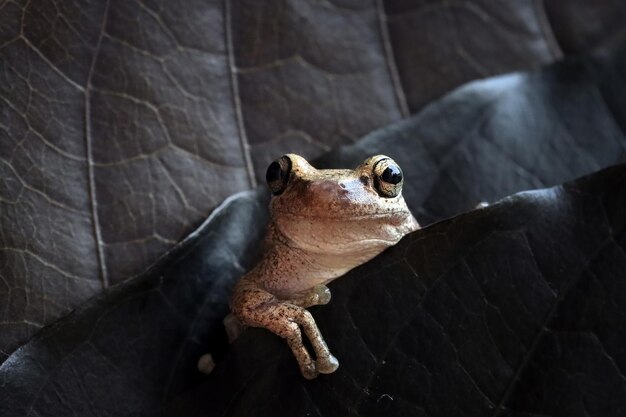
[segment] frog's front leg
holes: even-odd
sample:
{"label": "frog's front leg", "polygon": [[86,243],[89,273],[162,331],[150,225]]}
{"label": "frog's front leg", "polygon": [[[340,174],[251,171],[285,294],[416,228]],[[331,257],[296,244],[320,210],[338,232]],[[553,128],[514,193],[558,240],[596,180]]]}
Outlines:
{"label": "frog's front leg", "polygon": [[[339,366],[338,360],[331,354],[310,312],[304,308],[285,302],[279,302],[267,308],[267,316],[266,327],[271,331],[286,339],[288,344],[299,362],[303,375],[310,379],[320,373],[328,374],[334,372]],[[308,372],[308,362],[310,358],[306,349],[302,342],[299,326],[301,326],[312,345],[316,358],[314,365],[314,373]]]}
{"label": "frog's front leg", "polygon": [[[264,327],[286,340],[298,362],[301,372],[306,379],[313,379],[320,373],[333,373],[339,366],[337,359],[330,352],[310,312],[302,307],[283,300],[278,299],[263,289],[252,283],[246,283],[236,290],[233,297],[233,312],[243,324],[256,327]],[[310,341],[317,359],[313,361],[302,340],[301,326]],[[304,297],[300,302],[312,301],[312,298]],[[319,291],[323,294],[327,294],[321,287]]]}
{"label": "frog's front leg", "polygon": [[[321,284],[315,286],[308,291],[296,297],[284,300],[279,300],[282,302],[295,305],[304,308],[306,308],[317,305],[324,305],[330,303],[331,295],[329,288],[325,285]],[[228,341],[231,345],[238,337],[246,327],[231,313],[224,318],[223,323],[227,333]]]}

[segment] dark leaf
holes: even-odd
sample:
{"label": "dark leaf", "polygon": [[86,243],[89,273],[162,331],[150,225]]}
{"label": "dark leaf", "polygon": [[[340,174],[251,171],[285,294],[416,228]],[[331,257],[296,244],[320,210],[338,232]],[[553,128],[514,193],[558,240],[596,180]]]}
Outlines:
{"label": "dark leaf", "polygon": [[310,158],[398,119],[463,82],[478,77],[550,62],[559,55],[542,10],[534,0],[510,0],[497,5],[488,0],[457,4],[439,0],[411,8],[400,1],[233,1],[18,0],[0,2],[0,273],[0,356],[13,350],[45,324],[51,322],[106,286],[138,273],[197,226],[216,204],[232,193],[254,186],[271,160],[285,151],[297,151]]}
{"label": "dark leaf", "polygon": [[341,365],[336,373],[309,382],[302,378],[284,341],[260,328],[248,331],[235,343],[227,358],[201,386],[177,399],[170,408],[168,416],[442,416],[622,416],[626,410],[626,330],[623,325],[626,313],[626,165],[620,165],[563,186],[529,192],[510,197],[491,207],[467,213],[416,232],[368,264],[358,268],[331,285],[333,300],[328,306],[313,308],[317,323]]}
{"label": "dark leaf", "polygon": [[[252,256],[263,231],[268,191],[234,197],[212,217],[204,226],[149,271],[123,286],[116,287],[35,337],[0,366],[0,416],[31,413],[37,415],[153,415],[170,399],[185,394],[204,379],[194,368],[199,355],[209,350],[219,359],[226,350],[221,320],[227,309],[226,297],[233,283],[253,261]],[[482,198],[493,200],[522,189],[570,178],[623,159],[625,141],[615,120],[624,120],[606,108],[611,100],[619,110],[621,85],[618,71],[623,65],[624,55],[617,49],[614,54],[561,64],[545,70],[474,83],[452,93],[411,120],[383,129],[351,148],[341,149],[334,157],[335,166],[352,166],[367,153],[386,152],[402,163],[408,200],[423,224],[470,209]],[[585,262],[595,249],[596,233],[606,239],[608,222],[619,226],[620,211],[609,212],[602,227],[589,224],[589,244],[576,234],[584,222],[600,222],[600,212],[574,211],[558,192],[549,211],[545,211],[545,252],[532,255],[541,264],[530,271],[543,280],[550,274],[556,292],[575,270],[564,269],[571,262]],[[539,206],[521,196],[490,211],[480,211],[434,228],[456,227],[459,233],[430,237],[440,240],[432,256],[414,253],[415,269],[435,274],[454,268],[467,251],[455,252],[453,248],[467,248],[491,227],[521,224],[534,221]],[[372,323],[377,319],[407,321],[390,306],[411,304],[405,297],[430,288],[429,283],[416,280],[399,259],[398,250],[361,268],[360,276],[396,271],[398,292],[403,281],[408,287],[392,297],[387,285],[370,289],[390,308],[374,310],[366,294],[337,304],[351,307],[350,316]],[[386,348],[388,325],[373,324],[369,327],[342,321],[335,330],[324,324],[330,346],[357,346],[362,337],[374,356],[341,354],[343,369],[357,369],[356,382],[372,376],[371,368],[350,368],[349,360],[374,363]],[[261,339],[266,343],[249,350],[237,363],[233,352],[218,371],[240,377],[242,372],[224,369],[247,361],[254,366],[264,354],[276,361],[276,353],[287,357],[274,365],[266,383],[294,380],[297,370],[279,341],[258,331],[246,335],[238,347]],[[523,352],[514,338],[532,330],[525,321],[511,331],[506,322],[494,336],[510,344],[505,361],[511,368]],[[493,244],[494,260],[516,262],[520,232],[505,234]],[[592,195],[602,189],[601,176],[589,185],[562,191],[578,205],[578,188]],[[509,374],[482,377],[489,397],[496,394]],[[312,402],[301,402],[301,385],[293,384],[294,395],[284,408],[298,409]],[[512,297],[509,286],[491,294],[495,306],[505,305]],[[497,148],[502,147],[528,166],[510,163]],[[345,382],[347,399],[361,388],[354,383]],[[484,367],[492,363],[478,355],[471,360]],[[544,306],[530,301],[527,307],[534,314]],[[526,171],[542,175],[541,182],[533,183]],[[457,302],[439,306],[446,311],[457,311]],[[560,252],[571,239],[575,253]],[[333,314],[338,310],[321,308],[315,315]],[[477,332],[476,343],[486,343],[485,333]],[[575,228],[571,233],[557,222],[566,221]],[[241,381],[228,380],[232,383],[259,384],[257,380]],[[551,154],[553,162],[536,163]],[[341,279],[334,298],[341,298]],[[604,89],[604,82],[612,83],[616,89]],[[587,140],[583,133],[593,133],[593,141]],[[429,367],[448,360],[443,356]],[[191,395],[209,395],[200,389]],[[223,399],[231,397],[223,386]],[[523,267],[521,261],[508,269]],[[319,316],[323,323],[332,316]],[[323,384],[335,376],[314,383]],[[604,90],[605,100],[596,92]],[[384,281],[372,280],[374,286]]]}
{"label": "dark leaf", "polygon": [[580,53],[599,46],[617,36],[624,36],[624,22],[626,18],[626,9],[622,0],[595,0],[591,2],[583,0],[571,0],[566,2],[543,1],[549,24],[558,43],[565,54],[573,54]]}
{"label": "dark leaf", "polygon": [[537,64],[550,62],[563,56],[554,38],[543,9],[537,1],[527,0],[498,2],[479,0],[451,2],[398,0],[384,0],[386,19],[389,41],[400,81],[410,111],[414,112],[453,87],[470,80],[529,66],[530,61]]}
{"label": "dark leaf", "polygon": [[180,392],[199,381],[201,374],[194,370],[199,356],[210,347],[218,359],[226,347],[225,333],[220,323],[228,310],[226,301],[234,280],[249,267],[265,223],[267,199],[265,193],[246,192],[232,197],[216,210],[203,225],[143,275],[112,288],[55,324],[46,328],[32,340],[9,357],[0,367],[0,416],[37,415],[117,416],[152,415],[162,400],[172,392]]}

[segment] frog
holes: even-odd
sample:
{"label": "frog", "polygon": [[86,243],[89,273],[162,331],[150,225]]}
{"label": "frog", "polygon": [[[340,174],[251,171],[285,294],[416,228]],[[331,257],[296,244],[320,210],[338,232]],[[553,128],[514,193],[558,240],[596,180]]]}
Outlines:
{"label": "frog", "polygon": [[[384,155],[373,155],[353,169],[315,169],[304,157],[294,154],[286,154],[269,164],[266,174],[266,181],[272,193],[270,204],[270,218],[265,237],[263,254],[256,265],[240,278],[235,285],[230,299],[231,318],[241,327],[262,327],[285,339],[297,362],[302,376],[310,380],[321,374],[335,373],[339,366],[338,359],[332,354],[308,308],[329,303],[331,295],[328,284],[397,243],[407,234],[418,230],[420,226],[408,207],[402,195],[403,175],[401,168],[392,158]],[[308,338],[314,354],[314,359],[303,342],[303,334]]]}

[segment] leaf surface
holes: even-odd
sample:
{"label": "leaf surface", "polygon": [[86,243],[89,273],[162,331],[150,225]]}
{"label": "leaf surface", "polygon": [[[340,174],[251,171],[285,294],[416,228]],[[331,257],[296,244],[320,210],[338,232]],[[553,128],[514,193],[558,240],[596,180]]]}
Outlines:
{"label": "leaf surface", "polygon": [[339,144],[352,142],[367,132],[398,120],[468,79],[550,62],[561,54],[555,48],[542,9],[530,0],[508,2],[501,8],[488,1],[454,4],[439,0],[422,7],[406,7],[401,1],[208,1],[198,0],[170,1],[82,0],[78,1],[18,0],[0,2],[0,276],[0,355],[4,357],[41,328],[109,285],[138,274],[195,228],[219,202],[232,193],[253,187],[262,176],[267,163],[282,153],[298,151],[311,159]]}
{"label": "leaf surface", "polygon": [[165,415],[218,416],[442,416],[460,415],[483,416],[620,416],[626,409],[626,380],[624,376],[626,332],[623,328],[626,258],[626,165],[619,165],[566,185],[514,195],[490,207],[463,214],[409,235],[394,247],[330,285],[334,300],[329,305],[311,309],[332,351],[340,359],[340,370],[329,376],[321,376],[311,382],[302,378],[292,355],[283,340],[262,329],[249,329],[234,345],[226,360],[198,387],[177,399]]}
{"label": "leaf surface", "polygon": [[[211,409],[242,413],[246,405],[237,395],[239,387],[263,388],[254,371],[263,357],[269,358],[274,370],[264,376],[266,388],[292,381],[293,396],[284,397],[286,410],[298,410],[318,404],[318,399],[303,401],[296,368],[280,341],[258,331],[247,334],[218,369],[225,377],[220,400],[233,399],[234,409],[216,400],[206,409],[206,402],[183,399],[209,396],[216,379],[205,381],[194,365],[201,354],[209,350],[220,360],[227,350],[221,323],[232,283],[253,263],[266,218],[267,191],[261,190],[233,197],[196,232],[151,269],[130,282],[112,289],[36,336],[0,366],[0,415],[154,415],[175,398],[179,407],[189,404],[188,412],[211,413]],[[387,386],[375,387],[379,358],[395,352],[394,335],[407,325],[407,312],[396,312],[395,304],[415,306],[416,295],[423,296],[437,278],[454,269],[459,287],[474,282],[470,294],[479,294],[478,280],[490,279],[481,288],[495,285],[483,299],[490,303],[480,311],[481,300],[471,299],[466,307],[444,285],[439,319],[457,327],[453,346],[469,343],[465,359],[458,359],[479,388],[459,385],[458,395],[467,394],[478,411],[503,404],[509,413],[516,394],[507,388],[533,342],[528,342],[544,313],[555,304],[546,298],[550,288],[556,298],[566,284],[594,255],[599,239],[619,241],[623,223],[619,168],[566,187],[515,198],[489,210],[473,212],[418,233],[400,247],[336,283],[334,307],[315,310],[327,339],[333,349],[354,348],[360,354],[341,353],[342,371],[354,370],[337,395],[352,399],[351,412],[365,413],[369,399],[362,389],[378,392],[384,402]],[[573,60],[542,70],[482,81],[460,88],[408,121],[392,125],[328,156],[322,163],[346,167],[361,161],[364,155],[383,151],[397,158],[406,173],[406,198],[423,225],[470,209],[481,199],[495,200],[514,192],[571,178],[624,159],[625,140],[619,125],[624,121],[619,93],[624,56],[619,48],[596,56]],[[398,280],[394,286],[373,278],[365,294],[341,288],[383,272]],[[516,293],[519,279],[519,269],[535,280],[537,294]],[[438,352],[446,341],[432,329],[418,343],[440,343],[419,348]],[[470,250],[476,256],[473,282],[466,276]],[[448,364],[451,346],[427,368]],[[457,367],[439,378],[467,381]],[[510,306],[521,317],[501,317],[498,309]],[[394,389],[411,386],[412,373]],[[532,183],[527,172],[537,172],[542,182]],[[501,149],[509,150],[519,163],[503,157]],[[438,251],[419,242],[423,233]],[[480,328],[475,317],[494,320]],[[504,350],[501,358],[495,361],[494,345]],[[597,322],[612,326],[608,317],[598,316]],[[530,244],[530,229],[541,231]],[[534,166],[549,152],[555,157]],[[375,309],[374,295],[385,308]],[[465,339],[471,329],[476,339]],[[530,253],[531,243],[541,249]],[[327,403],[322,412],[333,413]],[[408,247],[421,249],[409,255]],[[480,401],[479,390],[489,399]],[[451,124],[450,114],[459,119]]]}

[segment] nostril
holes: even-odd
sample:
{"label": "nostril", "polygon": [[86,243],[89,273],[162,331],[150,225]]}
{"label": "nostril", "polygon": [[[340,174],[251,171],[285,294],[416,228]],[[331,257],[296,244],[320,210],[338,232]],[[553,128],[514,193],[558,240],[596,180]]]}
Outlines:
{"label": "nostril", "polygon": [[338,184],[340,185],[340,187],[345,189],[346,187],[347,186],[343,183]]}

